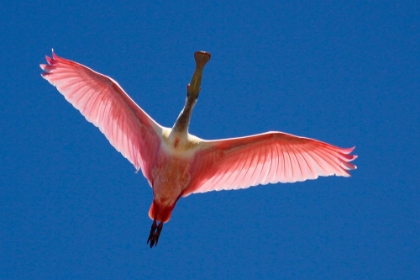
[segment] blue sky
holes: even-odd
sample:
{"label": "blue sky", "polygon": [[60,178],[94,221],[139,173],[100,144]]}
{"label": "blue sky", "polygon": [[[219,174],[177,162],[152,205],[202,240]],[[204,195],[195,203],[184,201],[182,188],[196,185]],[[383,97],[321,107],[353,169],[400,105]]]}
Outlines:
{"label": "blue sky", "polygon": [[[413,279],[420,276],[420,205],[419,175],[420,7],[418,1],[329,1],[320,5],[311,1],[248,3],[241,1],[142,2],[81,1],[72,3],[34,1],[30,4],[0,3],[1,68],[0,137],[0,279],[252,279]],[[193,195],[179,201],[170,222],[164,227],[158,247],[151,249],[146,245],[151,223],[147,213],[152,200],[152,192],[143,176],[111,146],[97,128],[87,122],[51,85],[41,78],[39,66],[52,47],[58,55],[77,61],[114,78],[138,104],[162,125],[171,127],[184,103],[186,86],[194,70],[193,52],[197,50],[208,50],[213,57],[205,69],[200,97],[192,117],[190,132],[204,139],[224,138],[277,130],[318,139],[343,147],[356,146],[358,168],[350,178],[329,177],[302,183],[267,185],[244,190]]]}

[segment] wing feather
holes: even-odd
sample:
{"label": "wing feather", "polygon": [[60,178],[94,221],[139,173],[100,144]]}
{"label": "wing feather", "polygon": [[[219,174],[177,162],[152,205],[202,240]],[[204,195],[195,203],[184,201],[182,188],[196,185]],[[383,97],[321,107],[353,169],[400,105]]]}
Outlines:
{"label": "wing feather", "polygon": [[266,157],[267,160],[266,160],[265,164],[264,164],[260,174],[261,174],[261,182],[260,184],[264,185],[268,183],[268,179],[269,173],[272,163],[272,151],[273,147],[271,146],[267,146]]}
{"label": "wing feather", "polygon": [[283,166],[284,170],[285,177],[284,178],[284,182],[293,182],[292,175],[291,163],[289,162],[291,161],[289,153],[288,153],[286,145],[281,145],[282,151],[283,156],[285,160],[285,165]]}
{"label": "wing feather", "polygon": [[270,171],[275,169],[272,167],[274,163],[273,152],[274,146],[269,146],[267,152],[267,161],[262,171],[261,172],[262,176],[263,176],[261,180],[261,184],[264,185],[268,184],[270,180]]}

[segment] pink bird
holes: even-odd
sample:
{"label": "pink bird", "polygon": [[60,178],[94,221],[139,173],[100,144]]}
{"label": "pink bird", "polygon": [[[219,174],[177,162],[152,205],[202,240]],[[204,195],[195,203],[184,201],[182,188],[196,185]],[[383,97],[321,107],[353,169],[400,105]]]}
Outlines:
{"label": "pink bird", "polygon": [[153,221],[147,243],[152,247],[157,244],[164,223],[168,222],[176,203],[180,198],[195,193],[224,190],[236,190],[259,185],[303,181],[331,175],[350,177],[348,170],[357,169],[351,162],[358,156],[350,154],[354,148],[342,148],[312,139],[275,131],[243,137],[208,141],[189,134],[188,129],[192,111],[198,99],[204,66],[210,59],[210,53],[199,51],[194,54],[196,68],[191,80],[187,87],[187,95],[185,105],[172,128],[163,127],[156,122],[129,97],[116,81],[83,65],[60,57],[53,53],[51,58],[46,55],[47,65],[41,63],[42,77],[48,81],[90,122],[97,126],[115,148],[135,166],[136,170],[140,169],[153,189],[153,200],[148,215]]}

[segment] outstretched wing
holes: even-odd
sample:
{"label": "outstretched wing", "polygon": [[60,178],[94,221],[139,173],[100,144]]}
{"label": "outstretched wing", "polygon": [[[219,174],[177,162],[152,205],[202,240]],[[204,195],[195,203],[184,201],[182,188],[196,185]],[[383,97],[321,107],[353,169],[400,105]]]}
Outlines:
{"label": "outstretched wing", "polygon": [[199,193],[217,190],[230,190],[247,188],[255,185],[281,182],[283,183],[301,181],[318,178],[318,176],[329,176],[334,175],[346,177],[350,176],[348,170],[356,169],[356,165],[349,163],[357,157],[350,154],[354,148],[344,149],[316,140],[279,132],[270,132],[246,137],[202,142],[203,149],[197,153],[191,166],[192,181],[182,195],[186,196],[192,193]]}
{"label": "outstretched wing", "polygon": [[137,105],[112,78],[106,76],[78,63],[59,57],[53,51],[52,58],[45,56],[49,65],[41,64],[40,68],[46,72],[41,74],[43,78],[50,82],[53,86],[57,87],[58,91],[90,122],[97,126],[115,148],[134,165],[137,170],[141,169],[146,178],[151,182],[150,169],[150,163],[155,156],[159,147],[162,128]]}

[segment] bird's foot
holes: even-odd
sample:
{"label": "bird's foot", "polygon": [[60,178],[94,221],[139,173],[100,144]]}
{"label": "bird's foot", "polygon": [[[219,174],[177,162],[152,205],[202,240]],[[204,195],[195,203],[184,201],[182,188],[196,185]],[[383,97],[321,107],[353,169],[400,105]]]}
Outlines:
{"label": "bird's foot", "polygon": [[159,237],[162,229],[163,227],[163,222],[160,222],[158,226],[155,219],[152,224],[151,228],[148,240],[147,239],[147,243],[148,245],[150,241],[150,248],[154,247],[152,246],[157,246]]}

